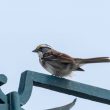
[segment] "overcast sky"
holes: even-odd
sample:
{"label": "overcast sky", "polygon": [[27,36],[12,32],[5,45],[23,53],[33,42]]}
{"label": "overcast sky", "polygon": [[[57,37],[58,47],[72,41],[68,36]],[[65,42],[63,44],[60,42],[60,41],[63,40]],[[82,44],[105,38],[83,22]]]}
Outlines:
{"label": "overcast sky", "polygon": [[[78,1],[72,0],[1,0],[0,3],[0,63],[0,73],[4,74],[8,77],[8,81],[2,88],[5,93],[8,93],[12,91],[17,91],[19,83],[21,73],[26,70],[30,70],[44,73],[49,74],[48,72],[41,67],[38,61],[38,56],[31,51],[38,45],[42,43],[45,43],[50,45],[54,48],[60,51],[68,54],[74,57],[80,57],[84,58],[89,57],[106,56],[110,56],[110,0],[76,0]],[[24,107],[27,110],[42,110],[55,107],[64,105],[72,101],[76,97],[48,90],[42,88],[34,87],[32,95],[29,101]],[[102,64],[95,64],[83,66],[83,69],[85,69],[85,72],[74,72],[68,79],[95,86],[107,89],[110,89],[110,63],[104,63]],[[79,98],[78,99],[76,104],[72,110],[110,110],[110,106],[96,102],[91,101]]]}

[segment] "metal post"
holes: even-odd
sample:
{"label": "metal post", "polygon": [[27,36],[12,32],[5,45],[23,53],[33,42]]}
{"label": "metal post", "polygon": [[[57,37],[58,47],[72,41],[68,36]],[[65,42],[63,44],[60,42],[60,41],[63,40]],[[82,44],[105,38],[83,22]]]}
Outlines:
{"label": "metal post", "polygon": [[24,109],[21,109],[20,104],[19,94],[16,92],[12,92],[7,95],[8,98],[9,110],[22,110]]}

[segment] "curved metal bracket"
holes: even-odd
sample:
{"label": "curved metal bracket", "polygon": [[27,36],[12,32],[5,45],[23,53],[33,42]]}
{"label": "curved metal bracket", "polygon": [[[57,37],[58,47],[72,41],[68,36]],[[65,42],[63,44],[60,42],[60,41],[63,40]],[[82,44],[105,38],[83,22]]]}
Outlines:
{"label": "curved metal bracket", "polygon": [[[1,89],[0,90],[0,103],[5,104],[3,103],[7,103],[7,98],[5,94],[3,93]],[[0,86],[1,86],[7,82],[7,77],[5,75],[1,74],[0,75]]]}
{"label": "curved metal bracket", "polygon": [[[88,85],[73,81],[68,80],[63,78],[59,78],[57,77],[44,74],[31,71],[24,71],[21,76],[20,83],[19,87],[18,92],[12,92],[7,95],[6,95],[0,90],[0,109],[3,110],[24,110],[20,107],[27,103],[31,95],[33,86],[41,87],[52,90],[63,93],[70,95],[71,95],[87,99],[94,101],[100,102],[105,104],[109,104],[110,106],[110,90],[108,90],[100,88],[93,86]],[[73,102],[64,106],[51,109],[47,109],[50,110],[68,110],[75,104],[76,100],[76,98]],[[6,83],[7,81],[7,77],[4,75],[0,74],[0,86]]]}
{"label": "curved metal bracket", "polygon": [[70,110],[75,104],[77,99],[74,99],[74,101],[64,106],[59,107],[50,109],[46,109],[49,110]]}
{"label": "curved metal bracket", "polygon": [[[14,91],[16,92],[11,92],[6,95],[3,93],[1,89],[0,90],[0,110],[24,110],[24,109],[20,107],[23,106],[25,104],[26,104],[30,97],[32,92],[32,90],[34,83],[34,78],[36,74],[35,74],[30,71],[26,71],[22,73],[19,86],[18,92]],[[64,106],[51,109],[48,110],[68,110],[75,104],[76,98],[73,102]],[[1,86],[7,82],[7,77],[5,75],[1,74],[0,75],[0,86]]]}
{"label": "curved metal bracket", "polygon": [[20,98],[20,104],[22,105],[26,104],[29,99],[31,95],[33,86],[33,82],[32,73],[28,72],[30,71],[27,71],[23,72],[21,76],[20,83],[18,91]]}
{"label": "curved metal bracket", "polygon": [[[26,72],[22,73],[22,76],[20,84],[19,91],[18,89],[21,98],[20,99],[22,105],[26,103],[29,99],[32,91],[32,85],[41,87],[56,91],[63,93],[66,93],[67,94],[76,96],[87,99],[94,101],[100,102],[102,103],[109,104],[110,106],[110,90],[108,90],[92,86],[88,85],[73,81],[68,80],[63,78],[59,78],[57,77],[44,74],[31,71],[24,71]],[[24,79],[23,77],[24,75]],[[24,82],[26,83],[23,83]]]}
{"label": "curved metal bracket", "polygon": [[[7,97],[2,91],[0,88],[0,110],[8,110]],[[0,75],[0,86],[1,86],[7,82],[7,77],[5,75],[1,74]]]}
{"label": "curved metal bracket", "polygon": [[[105,104],[109,104],[110,106],[110,90],[108,90],[101,88],[96,87],[88,85],[73,81],[68,80],[63,78],[59,78],[57,77],[44,74],[31,71],[24,71],[21,76],[20,83],[19,87],[18,92],[12,92],[7,95],[6,95],[0,90],[0,109],[5,110],[24,110],[20,107],[22,106],[27,103],[27,102],[30,98],[32,91],[33,86],[41,87],[45,88],[59,92],[64,93],[70,95],[72,95],[87,99],[94,101],[100,102]],[[64,106],[51,109],[47,109],[50,110],[68,110],[75,104],[76,100],[76,98],[73,102]],[[0,74],[0,86],[6,83],[7,81],[7,77],[4,75]]]}
{"label": "curved metal bracket", "polygon": [[[27,103],[27,102],[30,98],[32,91],[33,86],[40,86],[41,83],[38,83],[41,77],[42,82],[43,80],[44,82],[45,83],[47,83],[44,81],[48,81],[48,79],[45,79],[45,74],[44,76],[41,74],[37,73],[37,74],[34,72],[28,71],[24,71],[26,72],[23,72],[21,76],[20,83],[18,91],[20,98],[20,105],[22,106]],[[71,109],[74,105],[76,101],[76,100],[75,98],[73,102],[68,104],[61,107],[57,107],[52,109],[47,109],[50,110],[70,110],[70,107]],[[49,78],[51,77],[50,75]],[[46,84],[44,84],[42,84],[44,85]]]}

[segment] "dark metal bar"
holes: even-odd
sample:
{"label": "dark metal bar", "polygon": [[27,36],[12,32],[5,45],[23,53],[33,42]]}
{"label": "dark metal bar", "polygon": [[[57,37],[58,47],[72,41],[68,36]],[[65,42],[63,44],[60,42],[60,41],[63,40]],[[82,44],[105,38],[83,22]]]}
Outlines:
{"label": "dark metal bar", "polygon": [[[0,104],[8,103],[7,102],[7,98],[5,94],[3,93],[1,89],[0,90]],[[0,86],[1,86],[7,82],[7,77],[5,75],[1,74],[0,75]]]}
{"label": "dark metal bar", "polygon": [[23,110],[20,105],[20,103],[19,94],[16,92],[12,92],[7,95],[8,99],[8,110]]}
{"label": "dark metal bar", "polygon": [[1,74],[0,75],[0,86],[6,83],[7,81],[7,77],[5,75]]}
{"label": "dark metal bar", "polygon": [[59,78],[54,76],[44,74],[30,71],[26,71],[26,73],[31,74],[32,74],[33,78],[33,80],[32,78],[34,86],[37,86],[45,88],[56,91],[63,93],[70,94],[68,95],[73,95],[81,98],[88,99],[94,101],[100,102],[102,103],[109,104],[110,106],[110,90],[103,89],[101,88],[88,85],[73,81],[68,80],[63,78]]}
{"label": "dark metal bar", "polygon": [[[26,104],[30,97],[32,92],[33,82],[33,74],[31,72],[27,71],[25,72],[23,72],[21,76],[20,83],[18,91],[20,98],[19,96],[20,100],[20,104],[21,106],[25,104]],[[51,109],[47,109],[50,110],[70,110],[70,108],[71,108],[75,105],[76,99],[74,99],[74,101],[66,105],[59,107],[58,107]]]}
{"label": "dark metal bar", "polygon": [[1,89],[0,90],[0,104],[8,103],[7,102],[7,98],[5,94],[3,93]]}
{"label": "dark metal bar", "polygon": [[29,99],[31,95],[33,86],[32,73],[24,72],[23,72],[21,76],[20,83],[18,91],[20,98],[20,105],[22,105],[26,104]]}

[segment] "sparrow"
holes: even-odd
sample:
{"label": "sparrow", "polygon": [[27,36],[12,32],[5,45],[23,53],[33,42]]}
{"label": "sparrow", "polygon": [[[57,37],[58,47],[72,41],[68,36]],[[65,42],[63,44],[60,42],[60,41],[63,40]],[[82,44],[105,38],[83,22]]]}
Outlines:
{"label": "sparrow", "polygon": [[95,63],[99,63],[110,62],[110,57],[104,57],[88,58],[75,58],[68,55],[64,53],[62,53],[54,49],[50,46],[46,44],[42,44],[38,46],[31,52],[33,52],[38,53],[39,59],[39,61],[43,68],[47,70],[50,73],[55,76],[59,77],[63,77],[69,75],[71,73],[73,72],[71,71],[83,71],[85,70],[80,67],[86,64]]}

